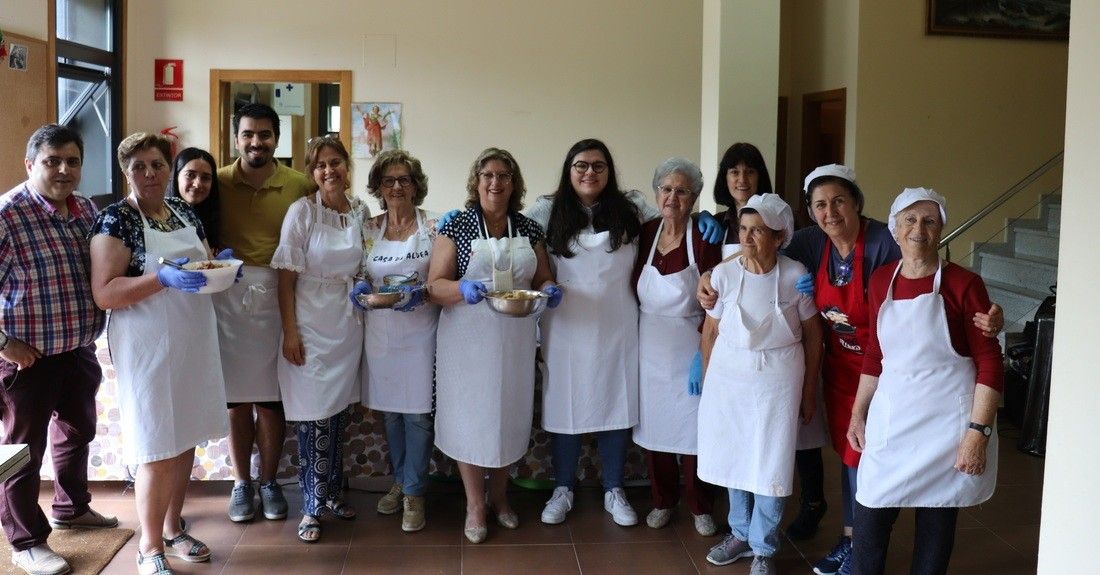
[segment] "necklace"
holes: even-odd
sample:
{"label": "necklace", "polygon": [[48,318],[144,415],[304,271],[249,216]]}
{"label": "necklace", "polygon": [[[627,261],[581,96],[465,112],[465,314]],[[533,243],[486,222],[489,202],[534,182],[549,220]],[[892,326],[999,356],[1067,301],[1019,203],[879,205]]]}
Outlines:
{"label": "necklace", "polygon": [[678,248],[681,238],[676,236],[667,237],[663,235],[659,239],[657,247],[659,252],[668,254],[667,253]]}
{"label": "necklace", "polygon": [[132,196],[128,196],[127,199],[131,204],[135,208],[142,214],[151,219],[162,222],[168,219],[168,214],[165,208],[165,203],[162,201],[158,207],[157,211],[155,213],[145,210],[141,205],[138,199]]}

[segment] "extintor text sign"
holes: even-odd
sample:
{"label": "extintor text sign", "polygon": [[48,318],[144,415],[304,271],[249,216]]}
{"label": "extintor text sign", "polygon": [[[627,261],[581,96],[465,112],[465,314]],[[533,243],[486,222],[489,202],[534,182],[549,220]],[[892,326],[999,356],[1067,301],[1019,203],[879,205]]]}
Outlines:
{"label": "extintor text sign", "polygon": [[154,101],[183,101],[183,59],[156,59],[154,73]]}

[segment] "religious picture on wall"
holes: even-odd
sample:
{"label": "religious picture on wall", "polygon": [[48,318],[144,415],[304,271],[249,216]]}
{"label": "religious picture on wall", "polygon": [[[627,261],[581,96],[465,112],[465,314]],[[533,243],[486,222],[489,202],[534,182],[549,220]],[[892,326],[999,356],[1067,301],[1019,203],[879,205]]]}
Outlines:
{"label": "religious picture on wall", "polygon": [[352,121],[353,157],[361,159],[372,159],[385,150],[400,149],[402,145],[402,132],[401,123],[402,105],[398,103],[355,103],[352,107],[353,116]]}
{"label": "religious picture on wall", "polygon": [[12,43],[10,49],[10,53],[8,56],[8,65],[10,69],[26,71],[27,66],[28,49],[26,45]]}

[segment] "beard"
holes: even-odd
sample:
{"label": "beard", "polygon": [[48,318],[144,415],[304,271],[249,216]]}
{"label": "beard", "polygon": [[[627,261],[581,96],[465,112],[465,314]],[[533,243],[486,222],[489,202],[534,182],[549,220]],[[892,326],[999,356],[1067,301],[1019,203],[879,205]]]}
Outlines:
{"label": "beard", "polygon": [[[273,160],[273,156],[269,155],[270,150],[266,148],[261,149],[252,149],[246,150],[246,152],[243,156],[244,161],[252,168],[257,169],[266,166],[269,162]],[[263,152],[263,154],[255,157],[250,156],[249,153],[254,151]]]}

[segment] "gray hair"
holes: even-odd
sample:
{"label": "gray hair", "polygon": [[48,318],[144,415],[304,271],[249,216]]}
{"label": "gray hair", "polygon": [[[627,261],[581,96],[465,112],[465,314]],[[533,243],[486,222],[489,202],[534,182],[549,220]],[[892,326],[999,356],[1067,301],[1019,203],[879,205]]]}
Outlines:
{"label": "gray hair", "polygon": [[699,196],[703,188],[703,176],[699,167],[694,163],[684,158],[678,157],[668,158],[655,169],[653,177],[652,186],[655,192],[665,178],[674,173],[678,173],[690,179],[691,181],[691,188],[694,199]]}

